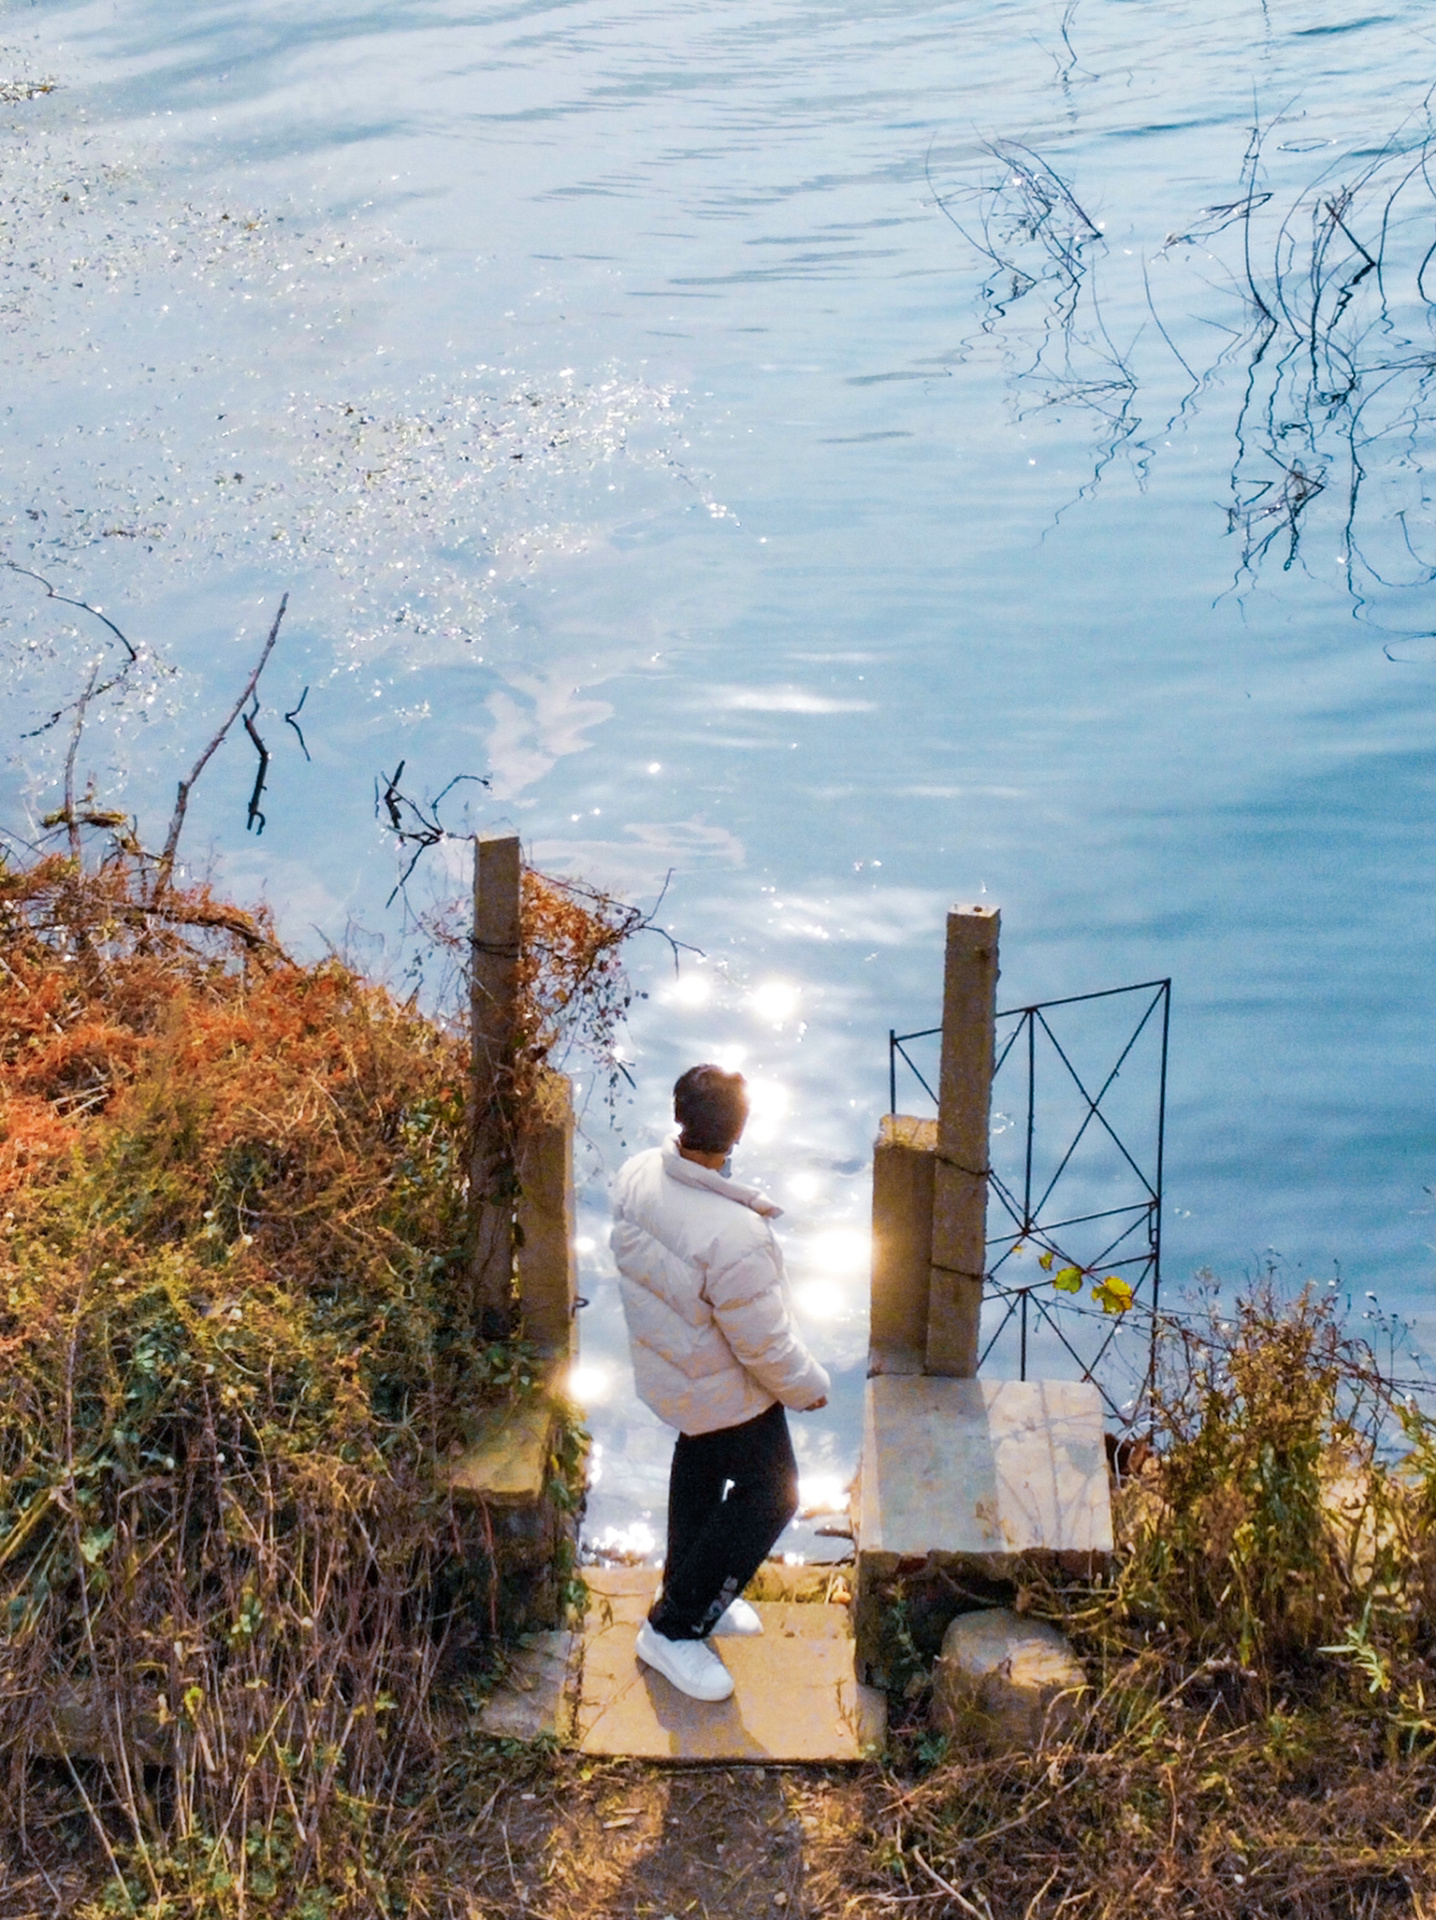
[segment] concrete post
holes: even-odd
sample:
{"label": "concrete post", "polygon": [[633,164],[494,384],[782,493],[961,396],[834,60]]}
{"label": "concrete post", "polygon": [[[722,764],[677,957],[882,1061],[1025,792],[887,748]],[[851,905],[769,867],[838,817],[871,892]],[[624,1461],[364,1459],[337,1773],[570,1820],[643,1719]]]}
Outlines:
{"label": "concrete post", "polygon": [[920,1374],[925,1366],[931,1277],[934,1182],[938,1123],[901,1115],[884,1115],[874,1150],[872,1217],[872,1266],[869,1374]]}
{"label": "concrete post", "polygon": [[514,1226],[517,1186],[512,1102],[513,1055],[516,1040],[520,915],[521,862],[518,836],[508,833],[486,833],[476,838],[471,983],[473,1154],[471,1165],[471,1283],[484,1330],[494,1338],[509,1334],[514,1270]]}
{"label": "concrete post", "polygon": [[980,1316],[984,1277],[991,1089],[994,1060],[995,1011],[1000,915],[996,909],[976,906],[953,909],[947,920],[937,1158],[934,1181],[933,1228],[925,1372],[968,1379],[976,1375]]}
{"label": "concrete post", "polygon": [[574,1120],[571,1083],[564,1075],[545,1071],[520,1135],[517,1269],[524,1336],[558,1369],[573,1363],[577,1285],[573,1167]]}

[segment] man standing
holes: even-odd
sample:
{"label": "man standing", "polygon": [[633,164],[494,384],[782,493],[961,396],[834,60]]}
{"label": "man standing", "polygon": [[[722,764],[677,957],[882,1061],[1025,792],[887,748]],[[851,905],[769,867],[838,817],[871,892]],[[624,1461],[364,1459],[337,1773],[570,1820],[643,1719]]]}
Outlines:
{"label": "man standing", "polygon": [[733,1693],[732,1677],[708,1643],[709,1635],[761,1633],[758,1614],[739,1596],[797,1510],[797,1472],[784,1408],[814,1411],[826,1405],[829,1377],[806,1349],[793,1323],[780,1253],[768,1223],[781,1209],[727,1177],[726,1164],[749,1116],[745,1080],[714,1065],[698,1065],[680,1076],[673,1093],[679,1138],[630,1158],[616,1180],[612,1235],[639,1396],[678,1433],[670,1476],[667,1547],[662,1590],[637,1636],[637,1656],[692,1698],[718,1702]]}

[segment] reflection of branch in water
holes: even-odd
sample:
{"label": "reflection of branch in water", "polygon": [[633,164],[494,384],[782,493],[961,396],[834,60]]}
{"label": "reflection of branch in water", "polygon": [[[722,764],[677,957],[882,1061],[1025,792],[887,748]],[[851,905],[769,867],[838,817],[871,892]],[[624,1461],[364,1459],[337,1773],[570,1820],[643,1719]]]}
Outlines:
{"label": "reflection of branch in water", "polygon": [[1431,431],[1432,304],[1423,291],[1424,250],[1436,197],[1427,171],[1433,135],[1428,121],[1415,142],[1398,134],[1346,179],[1333,180],[1334,167],[1295,196],[1277,218],[1274,234],[1258,230],[1258,217],[1274,196],[1257,192],[1263,133],[1254,129],[1244,175],[1247,201],[1240,218],[1248,307],[1248,379],[1236,424],[1228,524],[1243,538],[1239,574],[1252,578],[1277,540],[1284,546],[1283,569],[1295,565],[1315,501],[1327,491],[1340,507],[1341,565],[1358,611],[1364,611],[1371,588],[1418,589],[1436,580],[1434,569],[1418,561],[1405,532],[1405,513],[1390,496],[1412,477],[1424,496],[1422,444]]}
{"label": "reflection of branch in water", "polygon": [[982,335],[1001,344],[1023,412],[1078,408],[1095,414],[1103,424],[1092,486],[1116,454],[1139,433],[1141,419],[1134,406],[1138,387],[1126,354],[1111,337],[1091,268],[1107,252],[1102,225],[1081,204],[1067,179],[1023,141],[985,141],[983,150],[999,170],[945,195],[932,187],[936,206],[989,265],[981,290]]}
{"label": "reflection of branch in water", "polygon": [[259,805],[264,793],[270,761],[269,750],[254,724],[261,709],[257,692],[252,695],[250,707],[245,710],[242,717],[245,730],[257,752],[258,762],[254,784],[248,805],[246,829],[262,834],[267,820]]}
{"label": "reflection of branch in water", "polygon": [[1325,490],[1325,481],[1318,475],[1308,473],[1298,457],[1281,475],[1280,481],[1270,479],[1257,485],[1254,490],[1227,508],[1228,530],[1241,530],[1245,540],[1243,566],[1251,572],[1283,533],[1287,534],[1288,548],[1283,570],[1289,569],[1295,561],[1302,513],[1310,501]]}
{"label": "reflection of branch in water", "polygon": [[[1251,579],[1274,553],[1291,570],[1319,525],[1334,537],[1356,611],[1369,619],[1372,592],[1424,593],[1436,583],[1436,564],[1421,557],[1406,527],[1429,516],[1436,399],[1436,142],[1427,102],[1379,151],[1341,159],[1294,192],[1282,196],[1266,177],[1265,128],[1255,121],[1242,158],[1238,193],[1171,231],[1152,259],[1108,251],[1100,227],[1053,165],[1018,141],[993,141],[985,149],[1002,170],[933,197],[983,262],[981,337],[998,343],[1021,414],[1080,406],[1100,423],[1090,489],[1124,449],[1142,480],[1156,447],[1142,432],[1143,411],[1173,424],[1224,387],[1229,370],[1239,369],[1226,521],[1241,547],[1236,577]],[[1183,309],[1154,297],[1150,267],[1192,276],[1192,299]],[[1153,332],[1115,338],[1105,311],[1143,314]],[[1197,345],[1197,329],[1218,329],[1216,353]],[[1170,391],[1175,364],[1189,383],[1179,399]]]}
{"label": "reflection of branch in water", "polygon": [[77,731],[82,734],[87,710],[92,701],[118,688],[123,692],[131,669],[140,663],[140,653],[114,621],[87,601],[60,593],[49,580],[36,571],[5,556],[0,562],[8,571],[33,581],[43,588],[48,600],[85,612],[101,623],[125,650],[125,658],[117,672],[102,684],[98,684],[98,665],[91,675],[82,694],[54,711],[38,726],[21,734],[22,739],[37,738],[55,728],[67,714],[75,714]]}
{"label": "reflection of branch in water", "polygon": [[6,557],[1,564],[12,572],[35,581],[44,588],[48,599],[84,611],[102,623],[121,644],[126,651],[129,663],[133,664],[139,660],[138,652],[123,632],[103,612],[86,601],[59,593],[45,576]]}
{"label": "reflection of branch in water", "polygon": [[310,689],[306,683],[295,706],[286,712],[283,717],[286,724],[292,728],[296,735],[307,762],[312,761],[298,717],[304,707]]}

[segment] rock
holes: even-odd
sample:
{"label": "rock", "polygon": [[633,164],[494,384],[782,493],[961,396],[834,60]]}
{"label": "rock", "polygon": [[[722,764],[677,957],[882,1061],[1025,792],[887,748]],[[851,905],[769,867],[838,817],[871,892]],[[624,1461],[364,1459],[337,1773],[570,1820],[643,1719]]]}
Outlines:
{"label": "rock", "polygon": [[578,1636],[574,1632],[559,1630],[527,1634],[511,1656],[509,1672],[485,1705],[481,1717],[482,1732],[492,1737],[531,1742],[547,1734],[562,1739],[568,1737],[570,1716],[566,1697],[572,1677]]}
{"label": "rock", "polygon": [[475,1442],[453,1463],[448,1481],[457,1498],[475,1498],[497,1508],[538,1507],[545,1492],[558,1409],[549,1394],[542,1392],[496,1407],[487,1414]]}
{"label": "rock", "polygon": [[948,1626],[933,1674],[932,1725],[962,1743],[972,1742],[992,1753],[1034,1751],[1070,1728],[1087,1681],[1065,1637],[1051,1625],[996,1608],[961,1614]]}

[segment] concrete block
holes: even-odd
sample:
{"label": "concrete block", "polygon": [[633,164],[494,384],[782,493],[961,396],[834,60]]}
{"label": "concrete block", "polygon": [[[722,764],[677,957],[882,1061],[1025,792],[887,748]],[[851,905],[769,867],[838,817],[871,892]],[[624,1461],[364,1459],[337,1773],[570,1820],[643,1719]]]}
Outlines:
{"label": "concrete block", "polygon": [[974,906],[950,911],[947,920],[937,1154],[934,1184],[932,1247],[926,1339],[926,1372],[940,1376],[971,1377],[977,1372],[978,1338],[985,1268],[991,1086],[994,1064],[995,1014],[1000,916],[994,908]]}
{"label": "concrete block", "polygon": [[1060,1739],[1072,1725],[1088,1682],[1065,1636],[1052,1626],[999,1608],[959,1614],[948,1627],[934,1671],[930,1723],[958,1743],[975,1745],[990,1753],[1037,1752],[1049,1740]]}
{"label": "concrete block", "polygon": [[481,1730],[490,1737],[530,1742],[548,1734],[564,1742],[572,1733],[573,1707],[571,1688],[576,1684],[579,1636],[571,1631],[559,1630],[527,1634],[511,1653],[509,1671],[483,1707],[480,1718]]}
{"label": "concrete block", "polygon": [[957,1595],[964,1581],[1010,1581],[1027,1564],[1087,1574],[1095,1571],[1113,1550],[1109,1485],[1099,1394],[1091,1383],[970,1380],[922,1376],[878,1376],[867,1381],[862,1463],[854,1514],[858,1575],[856,1613],[859,1667],[865,1678],[885,1671],[883,1615],[896,1582],[927,1570]]}
{"label": "concrete block", "polygon": [[937,1122],[900,1115],[883,1116],[874,1150],[872,1217],[872,1266],[869,1373],[920,1374],[925,1365],[931,1265],[934,1180],[938,1134]]}
{"label": "concrete block", "polygon": [[480,1498],[494,1507],[537,1506],[544,1494],[558,1409],[547,1395],[536,1394],[496,1410],[484,1422],[477,1438],[457,1459],[450,1470],[449,1483],[454,1495]]}
{"label": "concrete block", "polygon": [[573,1165],[574,1120],[571,1082],[563,1075],[549,1071],[542,1076],[520,1137],[518,1165],[519,1180],[517,1273],[523,1333],[546,1357],[565,1369],[575,1358],[575,1306],[577,1291]]}

